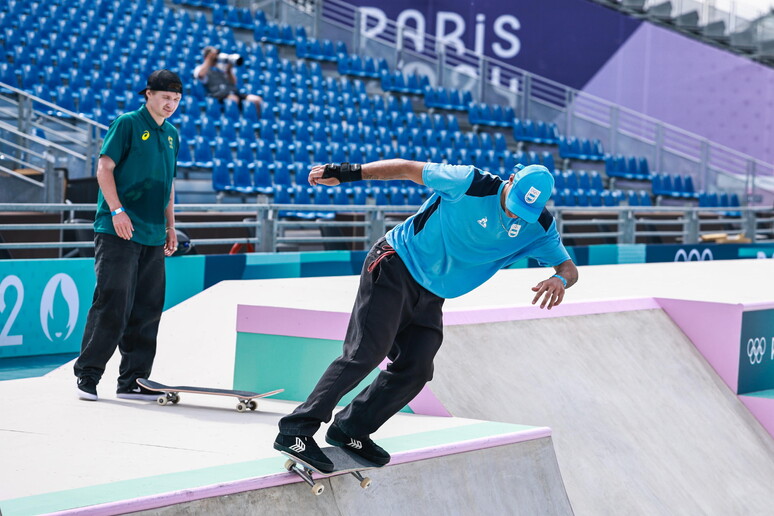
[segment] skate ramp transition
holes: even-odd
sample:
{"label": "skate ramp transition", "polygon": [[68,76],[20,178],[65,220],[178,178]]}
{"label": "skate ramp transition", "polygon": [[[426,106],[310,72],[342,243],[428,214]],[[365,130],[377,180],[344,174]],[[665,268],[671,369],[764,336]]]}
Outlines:
{"label": "skate ramp transition", "polygon": [[444,344],[436,359],[436,373],[430,389],[454,416],[527,424],[538,423],[552,427],[554,444],[567,492],[576,514],[601,515],[771,515],[774,507],[774,440],[717,374],[667,314],[660,308],[564,317],[446,326]]}

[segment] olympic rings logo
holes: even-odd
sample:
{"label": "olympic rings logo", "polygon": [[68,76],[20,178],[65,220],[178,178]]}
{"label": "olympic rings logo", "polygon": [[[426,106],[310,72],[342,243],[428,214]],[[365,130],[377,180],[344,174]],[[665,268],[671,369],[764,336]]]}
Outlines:
{"label": "olympic rings logo", "polygon": [[765,356],[767,346],[766,339],[762,337],[748,339],[747,348],[747,354],[751,365],[760,364]]}
{"label": "olympic rings logo", "polygon": [[697,249],[691,249],[689,252],[684,249],[679,249],[676,254],[674,260],[676,262],[706,261],[710,261],[714,259],[713,252],[708,248],[704,248],[701,252]]}

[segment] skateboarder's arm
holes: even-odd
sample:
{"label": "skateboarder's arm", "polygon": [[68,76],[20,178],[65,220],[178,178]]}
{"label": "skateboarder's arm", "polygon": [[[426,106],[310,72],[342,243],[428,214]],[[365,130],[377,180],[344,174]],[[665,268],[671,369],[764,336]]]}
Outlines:
{"label": "skateboarder's arm", "polygon": [[[387,159],[363,164],[361,167],[362,180],[409,180],[421,185],[424,184],[422,178],[422,172],[426,162],[413,161],[402,159]],[[334,177],[329,177],[323,178],[326,166],[324,165],[316,165],[311,170],[308,177],[309,184],[313,186],[320,184],[327,186],[334,186],[340,184],[340,180]]]}
{"label": "skateboarder's arm", "polygon": [[564,296],[565,290],[577,282],[578,278],[578,271],[571,259],[566,261],[554,267],[555,274],[546,280],[540,282],[531,290],[536,293],[531,304],[535,304],[543,297],[540,307],[549,309],[560,304]]}

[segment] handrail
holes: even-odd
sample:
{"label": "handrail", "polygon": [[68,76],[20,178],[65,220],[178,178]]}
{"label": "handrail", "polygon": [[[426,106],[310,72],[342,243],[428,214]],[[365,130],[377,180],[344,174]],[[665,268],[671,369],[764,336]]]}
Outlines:
{"label": "handrail", "polygon": [[[243,220],[232,221],[212,220],[197,222],[179,219],[175,226],[191,235],[193,245],[201,247],[239,243],[252,243],[258,252],[280,252],[289,245],[308,246],[316,244],[348,243],[365,249],[389,229],[417,210],[418,206],[352,205],[289,205],[257,204],[187,204],[175,205],[177,215],[207,213],[212,215],[234,213],[244,214]],[[580,207],[551,207],[562,238],[576,246],[585,243],[614,242],[621,244],[634,243],[650,237],[669,238],[684,244],[699,243],[703,234],[723,232],[734,235],[745,235],[754,242],[774,242],[774,211],[751,207],[716,208],[657,206]],[[0,243],[0,249],[72,249],[93,247],[93,242],[84,241],[82,236],[75,242],[64,242],[64,231],[92,229],[91,222],[0,223],[0,233],[7,235],[38,231],[57,231],[59,241],[32,242],[34,241]],[[41,213],[61,213],[63,218],[70,212],[96,211],[96,204],[40,203],[0,203],[0,215],[12,212]],[[316,220],[288,219],[287,214],[345,213],[353,216],[337,219],[321,217]],[[224,236],[218,229],[239,229],[245,232],[242,236]],[[324,228],[341,228],[341,236],[325,236]],[[208,238],[195,236],[202,230],[209,230]]]}
{"label": "handrail", "polygon": [[6,89],[39,103],[63,113],[69,117],[74,118],[88,125],[91,125],[107,131],[108,127],[80,114],[68,110],[34,95],[33,95],[26,91],[0,81],[0,88]]}

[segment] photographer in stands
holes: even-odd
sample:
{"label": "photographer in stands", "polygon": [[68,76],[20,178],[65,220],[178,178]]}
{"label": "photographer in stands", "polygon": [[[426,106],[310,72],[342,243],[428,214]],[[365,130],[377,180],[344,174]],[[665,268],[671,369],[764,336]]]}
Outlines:
{"label": "photographer in stands", "polygon": [[195,68],[194,75],[205,87],[208,95],[221,101],[227,98],[242,105],[242,101],[246,100],[254,105],[259,114],[261,110],[262,98],[257,95],[241,93],[238,88],[236,77],[233,71],[234,66],[241,64],[243,58],[236,54],[221,54],[217,48],[208,45],[203,51],[204,62]]}

